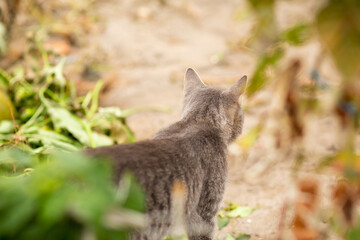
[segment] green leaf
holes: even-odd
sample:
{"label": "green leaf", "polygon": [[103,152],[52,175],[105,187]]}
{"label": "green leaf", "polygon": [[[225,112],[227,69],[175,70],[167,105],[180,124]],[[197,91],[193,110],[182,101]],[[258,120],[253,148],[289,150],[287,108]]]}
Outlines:
{"label": "green leaf", "polygon": [[0,88],[0,121],[3,120],[12,120],[14,116],[15,118],[16,113],[15,109],[7,94],[3,91]]}
{"label": "green leaf", "polygon": [[283,32],[281,38],[290,44],[296,46],[303,44],[308,38],[309,40],[310,31],[310,27],[308,24],[300,23],[302,24],[297,24],[297,25]]}
{"label": "green leaf", "polygon": [[125,109],[123,110],[118,107],[101,107],[96,115],[96,117],[101,118],[125,118],[138,113],[146,111],[150,111],[167,112],[167,113],[171,111],[170,107],[152,105],[154,106],[146,106],[136,107]]}
{"label": "green leaf", "polygon": [[13,121],[5,120],[1,121],[0,122],[0,133],[4,134],[8,133],[12,133],[14,130],[14,126]]}
{"label": "green leaf", "polygon": [[66,80],[63,74],[64,68],[66,62],[66,58],[64,57],[63,56],[57,65],[50,67],[49,65],[45,70],[46,74],[50,76],[51,75],[55,76],[54,77],[54,83],[55,83],[60,86],[64,87],[66,84]]}
{"label": "green leaf", "polygon": [[42,102],[46,107],[47,111],[51,118],[55,128],[61,129],[65,129],[73,135],[77,139],[83,144],[90,147],[90,140],[89,135],[81,121],[83,121],[77,117],[69,111],[67,109],[57,106],[53,103],[48,100],[44,97],[44,90],[39,92],[39,96]]}
{"label": "green leaf", "polygon": [[52,119],[53,125],[54,123],[55,128],[61,129],[65,129],[68,131],[77,139],[83,144],[87,146],[90,146],[90,139],[81,122],[81,120],[74,115],[70,113],[67,109],[59,107],[51,106],[47,105],[47,108],[48,112]]}
{"label": "green leaf", "polygon": [[236,218],[240,217],[243,218],[249,216],[255,209],[251,207],[245,206],[236,206],[236,207],[227,213],[226,216],[230,218]]}
{"label": "green leaf", "polygon": [[217,223],[218,227],[220,230],[226,226],[227,226],[229,222],[229,218],[226,216],[222,216],[219,214],[217,218]]}
{"label": "green leaf", "polygon": [[46,140],[51,140],[51,139],[60,141],[68,143],[73,143],[73,140],[69,138],[64,135],[57,133],[53,131],[43,130],[39,130],[38,133],[41,137],[48,139]]}
{"label": "green leaf", "polygon": [[21,84],[17,84],[16,88],[15,86],[14,94],[15,102],[19,102],[17,103],[23,102],[29,99],[33,99],[36,94],[36,93],[33,88],[33,86],[27,83],[19,83]]}
{"label": "green leaf", "polygon": [[236,235],[235,239],[238,240],[249,240],[251,237],[251,235],[242,233],[240,233]]}
{"label": "green leaf", "polygon": [[247,95],[250,96],[262,88],[268,80],[268,76],[266,74],[266,70],[270,67],[274,66],[283,56],[284,55],[284,51],[282,48],[278,47],[274,49],[272,49],[264,54],[262,56],[258,61],[258,62],[254,75],[251,80],[246,90]]}
{"label": "green leaf", "polygon": [[34,143],[39,143],[41,142],[44,146],[48,147],[52,147],[56,149],[61,149],[67,151],[75,151],[79,150],[79,146],[78,148],[75,143],[69,138],[63,135],[57,133],[53,131],[40,130],[33,134],[29,134],[28,139],[29,142]]}
{"label": "green leaf", "polygon": [[92,132],[92,136],[94,143],[96,147],[105,146],[113,145],[114,143],[114,142],[111,138],[107,136],[96,132]]}
{"label": "green leaf", "polygon": [[235,239],[232,235],[228,233],[225,238],[225,240],[235,240]]}
{"label": "green leaf", "polygon": [[92,89],[91,98],[91,105],[88,112],[87,111],[87,116],[89,119],[92,118],[98,109],[99,94],[101,89],[104,84],[104,82],[102,81],[97,81],[97,82],[93,90]]}
{"label": "green leaf", "polygon": [[251,237],[251,235],[246,234],[242,233],[238,233],[236,236],[232,236],[232,235],[228,233],[225,238],[225,240],[249,240]]}
{"label": "green leaf", "polygon": [[240,146],[245,150],[249,150],[254,144],[258,138],[262,130],[262,126],[260,125],[261,126],[256,126],[250,130],[247,134],[243,135],[235,141]]}
{"label": "green leaf", "polygon": [[6,71],[0,68],[0,90],[3,89],[1,90],[6,90],[9,84],[9,82],[11,77]]}

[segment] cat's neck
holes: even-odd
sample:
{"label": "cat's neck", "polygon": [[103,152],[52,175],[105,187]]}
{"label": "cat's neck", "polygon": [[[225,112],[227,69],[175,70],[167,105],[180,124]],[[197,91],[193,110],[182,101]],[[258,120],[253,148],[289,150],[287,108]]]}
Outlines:
{"label": "cat's neck", "polygon": [[197,121],[197,122],[184,119],[181,120],[175,123],[164,129],[163,129],[156,133],[153,139],[159,139],[179,137],[183,138],[186,137],[193,137],[200,134],[202,135],[206,135],[206,133],[210,133],[214,135],[218,136],[219,140],[220,141],[227,145],[227,142],[225,137],[221,130],[213,124],[205,121]]}

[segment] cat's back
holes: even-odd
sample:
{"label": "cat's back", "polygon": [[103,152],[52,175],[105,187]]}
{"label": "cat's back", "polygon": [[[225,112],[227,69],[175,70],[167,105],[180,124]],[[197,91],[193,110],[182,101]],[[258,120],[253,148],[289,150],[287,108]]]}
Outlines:
{"label": "cat's back", "polygon": [[113,165],[116,176],[120,176],[123,171],[129,170],[136,175],[143,176],[152,174],[165,176],[175,172],[181,173],[187,169],[199,169],[199,163],[194,159],[190,157],[191,153],[187,148],[192,144],[187,144],[187,140],[180,137],[171,137],[173,138],[159,139],[154,139],[141,141],[134,143],[124,144],[102,147],[88,149],[84,150],[84,153],[91,156],[102,157],[109,160]]}
{"label": "cat's back", "polygon": [[130,166],[144,167],[148,164],[154,165],[156,161],[157,162],[161,161],[161,159],[167,159],[169,155],[176,154],[177,149],[175,148],[177,140],[175,139],[156,139],[152,140],[147,140],[141,141],[134,143],[121,144],[117,145],[94,148],[85,149],[83,152],[88,155],[99,157],[103,157],[109,159],[115,163],[124,165],[130,168],[134,168]]}
{"label": "cat's back", "polygon": [[[103,156],[111,159],[117,162],[124,162],[124,164],[130,164],[141,163],[143,167],[148,163],[154,164],[154,162],[163,160],[174,161],[177,159],[181,159],[184,161],[190,160],[195,157],[200,158],[204,155],[203,151],[206,150],[220,151],[220,149],[224,149],[224,145],[216,131],[213,130],[206,127],[192,127],[182,128],[182,125],[178,126],[174,124],[177,127],[171,127],[159,132],[153,139],[140,141],[139,142],[115,145],[102,147],[85,149],[83,152],[88,155],[97,156]],[[182,129],[178,132],[179,127]]]}
{"label": "cat's back", "polygon": [[206,168],[215,163],[206,163],[210,160],[214,161],[217,158],[225,159],[225,152],[217,133],[210,129],[198,127],[194,129],[189,128],[185,131],[173,132],[164,132],[154,139],[141,141],[134,143],[116,145],[89,149],[84,150],[85,154],[93,156],[105,157],[113,163],[115,172],[118,177],[125,170],[129,170],[138,175],[172,175],[176,174],[181,175],[189,174],[190,171],[193,174],[205,174]]}

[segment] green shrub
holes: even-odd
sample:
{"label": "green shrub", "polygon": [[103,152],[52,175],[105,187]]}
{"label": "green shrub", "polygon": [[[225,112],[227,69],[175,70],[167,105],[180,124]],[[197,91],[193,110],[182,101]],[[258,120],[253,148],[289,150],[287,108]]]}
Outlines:
{"label": "green shrub", "polygon": [[122,188],[118,191],[111,178],[111,169],[105,160],[90,160],[80,154],[68,153],[58,153],[49,155],[41,159],[19,150],[2,151],[0,155],[0,166],[2,170],[0,178],[0,239],[53,239],[80,239],[86,236],[91,236],[97,239],[126,239],[130,228],[142,226],[144,220],[140,212],[144,210],[144,197],[138,184],[130,174],[126,174],[122,181]]}

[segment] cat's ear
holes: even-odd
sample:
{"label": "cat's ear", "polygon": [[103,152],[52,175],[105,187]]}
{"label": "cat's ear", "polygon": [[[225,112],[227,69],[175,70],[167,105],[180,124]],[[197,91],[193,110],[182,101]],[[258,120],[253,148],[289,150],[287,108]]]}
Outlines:
{"label": "cat's ear", "polygon": [[229,90],[230,94],[235,98],[237,99],[238,98],[243,94],[246,88],[247,78],[247,77],[245,74],[241,79],[236,82]]}
{"label": "cat's ear", "polygon": [[197,73],[191,68],[188,68],[185,74],[184,83],[184,90],[185,94],[189,93],[194,90],[202,87],[206,85],[201,81],[201,80]]}

